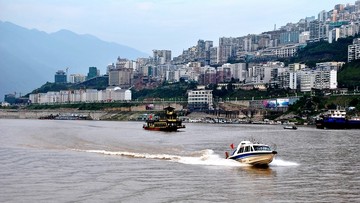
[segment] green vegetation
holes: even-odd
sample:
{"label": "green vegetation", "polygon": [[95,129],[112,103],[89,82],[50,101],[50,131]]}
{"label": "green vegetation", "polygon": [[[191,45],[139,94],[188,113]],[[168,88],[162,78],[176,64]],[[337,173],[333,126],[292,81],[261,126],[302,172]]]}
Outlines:
{"label": "green vegetation", "polygon": [[348,45],[352,44],[354,37],[350,37],[346,38],[341,38],[331,44],[326,41],[322,41],[310,43],[305,47],[299,50],[296,56],[289,59],[281,60],[287,64],[292,63],[304,63],[310,67],[315,67],[316,63],[332,61],[343,62],[347,62],[348,52]]}
{"label": "green vegetation", "polygon": [[[348,45],[350,45],[355,37],[349,37],[337,41],[330,44],[325,41],[321,41],[309,44],[298,52],[296,57],[283,60],[286,63],[304,63],[311,67],[315,67],[315,63],[329,61],[347,61],[347,53]],[[246,90],[234,90],[233,83],[229,83],[226,87],[219,89],[216,84],[210,84],[207,88],[213,90],[213,94],[216,101],[225,100],[241,100],[260,99],[292,96],[296,95],[300,97],[302,93],[283,89],[279,89],[275,87],[271,87],[266,91],[259,91],[258,89]],[[162,86],[152,89],[132,90],[132,98],[139,101],[146,100],[157,100],[161,99],[168,100],[181,100],[185,101],[187,97],[187,91],[196,88],[197,82],[187,82],[181,81],[176,83],[170,83],[164,82]],[[306,96],[297,104],[290,108],[293,111],[304,111],[308,110],[313,114],[320,109],[327,108],[336,105],[345,106],[345,104],[350,104],[353,100],[343,99],[337,100],[329,98],[322,98],[321,95],[314,97]],[[45,93],[49,91],[71,90],[82,89],[105,89],[108,85],[108,78],[104,76],[92,79],[79,84],[63,84],[47,83],[31,93]],[[357,89],[360,85],[360,60],[358,60],[344,65],[338,73],[338,79],[339,87],[346,87],[350,90]],[[71,108],[97,110],[108,108],[113,108],[122,107],[125,103],[95,103],[93,104],[75,104],[53,105],[32,105],[28,108],[41,109],[66,108]],[[352,106],[360,107],[356,105]]]}
{"label": "green vegetation", "polygon": [[34,90],[29,94],[40,93],[45,93],[51,91],[69,90],[88,89],[96,89],[101,90],[105,89],[108,85],[108,77],[102,76],[104,77],[96,77],[94,78],[81,83],[76,84],[70,83],[52,83],[48,82],[43,85],[39,88]]}
{"label": "green vegetation", "polygon": [[288,90],[269,87],[266,91],[259,91],[258,89],[246,90],[240,90],[242,89],[235,90],[232,84],[233,83],[229,83],[227,87],[223,87],[219,90],[217,85],[213,84],[209,85],[209,89],[213,90],[213,94],[214,98],[221,98],[224,100],[228,100],[226,99],[233,100],[237,99],[240,100],[263,99],[268,98],[272,98],[285,97],[299,95],[302,93],[296,93],[293,91]]}
{"label": "green vegetation", "polygon": [[342,68],[338,73],[338,81],[339,87],[343,87],[348,88],[351,90],[356,89],[360,86],[360,60],[357,60],[350,63],[345,64]]}
{"label": "green vegetation", "polygon": [[187,96],[186,95],[187,91],[196,88],[197,83],[193,82],[188,82],[190,83],[184,82],[178,82],[176,83],[165,83],[161,86],[153,89],[144,89],[137,91],[132,91],[132,98],[136,100],[153,99],[169,99],[186,100]]}
{"label": "green vegetation", "polygon": [[356,107],[356,109],[360,109],[360,100],[359,96],[353,95],[330,96],[311,96],[305,95],[307,96],[302,97],[294,104],[289,107],[288,112],[293,112],[298,115],[303,116],[313,116],[321,112],[325,109],[336,109],[337,107],[341,107],[343,108],[349,106]]}

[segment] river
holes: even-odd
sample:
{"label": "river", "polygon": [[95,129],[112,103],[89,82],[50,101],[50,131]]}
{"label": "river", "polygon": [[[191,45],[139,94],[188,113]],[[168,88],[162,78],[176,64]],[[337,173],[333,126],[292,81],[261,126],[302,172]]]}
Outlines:
{"label": "river", "polygon": [[[142,122],[81,121],[0,119],[0,202],[7,202],[360,202],[360,147],[359,130],[321,130],[310,127],[300,127],[296,130],[285,130],[279,125],[208,124],[187,123],[185,128],[178,132],[159,132],[142,130]],[[229,146],[232,142],[236,145],[242,140],[253,139],[276,147],[278,155],[268,168],[256,168],[230,160],[224,159],[224,152],[231,150]]]}

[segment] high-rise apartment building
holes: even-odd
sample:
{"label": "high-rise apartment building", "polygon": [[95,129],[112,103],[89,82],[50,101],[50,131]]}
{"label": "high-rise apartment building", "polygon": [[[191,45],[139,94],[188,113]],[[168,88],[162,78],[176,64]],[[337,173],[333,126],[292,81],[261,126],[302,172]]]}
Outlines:
{"label": "high-rise apartment building", "polygon": [[315,86],[315,75],[313,71],[302,71],[298,73],[300,73],[300,78],[299,76],[300,82],[300,91],[303,92],[308,92],[312,90]]}
{"label": "high-rise apartment building", "polygon": [[341,67],[346,63],[344,62],[324,62],[320,63],[316,63],[316,69],[319,70],[327,71],[334,70],[339,71]]}
{"label": "high-rise apartment building", "polygon": [[67,76],[65,72],[66,71],[60,70],[56,72],[55,75],[55,83],[67,83]]}
{"label": "high-rise apartment building", "polygon": [[171,63],[170,62],[172,58],[171,57],[171,50],[153,50],[153,56],[154,62],[156,65],[161,64]]}
{"label": "high-rise apartment building", "polygon": [[239,81],[239,82],[243,82],[245,79],[246,81],[247,71],[246,63],[235,63],[237,64],[232,64],[230,65],[231,69],[232,78],[233,78]]}
{"label": "high-rise apartment building", "polygon": [[86,76],[81,74],[70,74],[69,78],[69,82],[72,83],[80,83],[85,81],[86,80]]}
{"label": "high-rise apartment building", "polygon": [[303,92],[311,91],[313,89],[320,89],[318,90],[327,89],[336,89],[337,87],[337,71],[335,70],[312,70],[310,71],[302,71],[298,72],[300,75],[300,90]]}
{"label": "high-rise apartment building", "polygon": [[[218,57],[218,63],[222,64],[227,63],[230,58],[236,56],[237,51],[241,49],[243,42],[243,38],[237,37],[239,38],[228,37],[230,38],[224,37],[220,38],[219,38]],[[252,37],[250,36],[249,35],[248,42],[248,47],[252,47],[251,45],[252,41]]]}
{"label": "high-rise apartment building", "polygon": [[306,44],[309,39],[310,41],[310,33],[309,31],[305,31],[301,33],[300,32],[299,39],[299,43],[302,44]]}
{"label": "high-rise apartment building", "polygon": [[353,44],[348,46],[348,62],[349,62],[360,59],[360,38],[357,38],[353,40]]}
{"label": "high-rise apartment building", "polygon": [[291,72],[288,71],[284,72],[279,72],[277,80],[278,88],[289,89],[287,88],[291,89],[296,90],[298,85],[298,83],[297,72]]}
{"label": "high-rise apartment building", "polygon": [[210,63],[209,65],[214,65],[219,63],[218,56],[218,47],[211,47],[210,50],[210,60],[209,64]]}
{"label": "high-rise apartment building", "polygon": [[128,65],[125,64],[128,64],[129,60],[125,59],[121,59],[120,56],[117,60],[115,68],[111,69],[109,72],[109,86],[118,86],[122,88],[128,88],[132,85],[133,69],[126,66]]}
{"label": "high-rise apartment building", "polygon": [[337,71],[335,70],[331,70],[327,71],[316,71],[315,74],[315,79],[314,88],[317,89],[321,90],[324,89],[336,89],[337,87]]}
{"label": "high-rise apartment building", "polygon": [[280,44],[290,44],[299,43],[299,37],[300,33],[297,31],[288,31],[290,32],[285,32],[280,34]]}
{"label": "high-rise apartment building", "polygon": [[331,16],[331,14],[328,14],[330,13],[324,10],[322,11],[318,14],[318,19],[320,22],[324,22],[330,18]]}
{"label": "high-rise apartment building", "polygon": [[201,74],[199,76],[199,84],[206,85],[213,84],[217,84],[217,80],[216,82],[217,77],[217,73],[215,68],[213,67],[206,66],[201,68]]}
{"label": "high-rise apartment building", "polygon": [[87,75],[87,80],[94,78],[100,75],[100,74],[99,70],[95,67],[89,67],[89,71]]}
{"label": "high-rise apartment building", "polygon": [[305,69],[306,67],[306,65],[304,64],[296,63],[292,63],[294,64],[289,64],[288,67],[289,67],[289,71],[293,72]]}

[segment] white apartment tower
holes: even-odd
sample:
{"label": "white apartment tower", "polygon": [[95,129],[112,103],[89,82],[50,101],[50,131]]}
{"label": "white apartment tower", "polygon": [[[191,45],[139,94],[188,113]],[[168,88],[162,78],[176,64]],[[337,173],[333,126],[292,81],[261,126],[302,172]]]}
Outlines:
{"label": "white apartment tower", "polygon": [[315,77],[315,73],[314,75],[313,71],[301,71],[300,74],[300,91],[303,92],[308,92],[312,90],[313,87],[314,89]]}
{"label": "white apartment tower", "polygon": [[337,70],[315,70],[311,71],[303,71],[299,72],[300,74],[300,90],[303,92],[310,91],[313,89],[312,88],[321,90],[324,89],[336,89],[337,87]]}
{"label": "white apartment tower", "polygon": [[352,62],[351,61],[360,59],[360,38],[358,38],[353,40],[353,44],[348,46],[348,62]]}

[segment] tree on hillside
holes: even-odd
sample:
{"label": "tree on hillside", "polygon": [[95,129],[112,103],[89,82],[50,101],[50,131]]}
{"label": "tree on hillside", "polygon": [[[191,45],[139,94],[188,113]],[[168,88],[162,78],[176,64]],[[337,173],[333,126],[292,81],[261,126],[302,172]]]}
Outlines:
{"label": "tree on hillside", "polygon": [[331,61],[347,62],[347,57],[348,45],[352,44],[354,37],[349,37],[347,38],[341,38],[337,41],[332,43],[322,40],[318,42],[309,43],[308,45],[301,49],[297,52],[296,56],[289,59],[284,59],[280,60],[287,64],[292,63],[304,63],[310,67],[315,67],[317,63]]}
{"label": "tree on hillside", "polygon": [[345,64],[338,73],[338,79],[339,87],[343,87],[348,88],[352,90],[354,89],[358,89],[360,86],[360,60],[356,60],[349,63]]}

